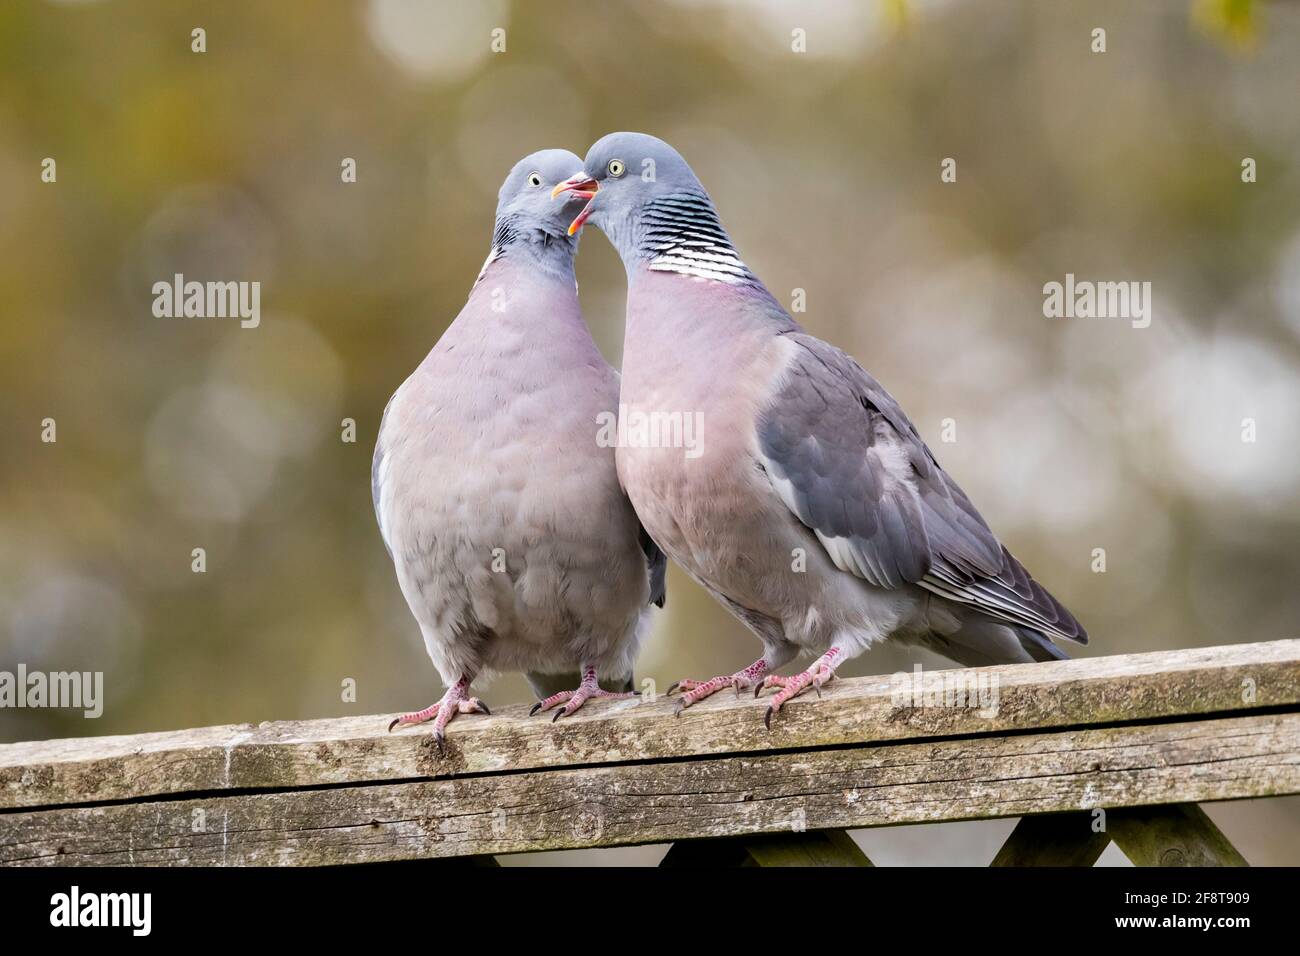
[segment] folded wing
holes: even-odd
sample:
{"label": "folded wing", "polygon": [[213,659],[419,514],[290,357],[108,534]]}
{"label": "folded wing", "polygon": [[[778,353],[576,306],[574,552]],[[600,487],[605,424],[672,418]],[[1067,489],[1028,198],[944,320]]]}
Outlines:
{"label": "folded wing", "polygon": [[837,567],[884,589],[913,583],[951,600],[976,607],[990,616],[1053,636],[1086,643],[1086,633],[1072,615],[1028,574],[1022,565],[1002,546],[960,487],[945,473],[895,400],[874,378],[844,352],[804,333],[785,335],[795,348],[793,359],[757,426],[761,461],[783,503],[813,532]]}

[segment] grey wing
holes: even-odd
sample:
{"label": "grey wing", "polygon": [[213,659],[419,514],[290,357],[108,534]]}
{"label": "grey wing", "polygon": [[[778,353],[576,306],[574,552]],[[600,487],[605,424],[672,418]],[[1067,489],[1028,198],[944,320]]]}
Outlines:
{"label": "grey wing", "polygon": [[814,532],[836,566],[880,587],[895,588],[910,582],[1010,623],[1086,644],[1087,634],[1068,611],[1028,575],[1022,565],[1002,546],[960,487],[945,473],[893,397],[847,354],[811,336],[797,332],[788,336],[797,350],[773,400],[758,421],[758,441],[763,463],[779,496],[801,522]]}

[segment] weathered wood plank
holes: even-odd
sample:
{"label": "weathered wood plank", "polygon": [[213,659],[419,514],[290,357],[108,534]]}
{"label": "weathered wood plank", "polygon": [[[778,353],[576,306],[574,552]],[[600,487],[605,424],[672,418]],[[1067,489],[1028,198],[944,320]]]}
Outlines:
{"label": "weathered wood plank", "polygon": [[964,739],[929,741],[498,774],[443,780],[166,800],[0,814],[0,864],[331,864],[661,842],[698,837],[856,827],[1265,796],[1300,792],[1300,714],[1283,713]]}
{"label": "weathered wood plank", "polygon": [[769,734],[761,720],[767,702],[721,694],[672,719],[672,702],[594,702],[573,718],[554,724],[544,718],[527,719],[525,707],[503,708],[492,717],[461,717],[449,727],[447,752],[440,755],[427,731],[417,727],[386,734],[387,716],[374,716],[205,728],[185,731],[0,745],[0,809],[132,799],[155,795],[440,778],[468,774],[761,751],[1089,725],[1300,705],[1300,640],[957,671],[928,671],[923,677],[923,687],[940,687],[955,674],[997,683],[998,707],[988,716],[968,707],[896,705],[891,676],[841,680],[826,689],[824,699],[802,698],[788,704]]}

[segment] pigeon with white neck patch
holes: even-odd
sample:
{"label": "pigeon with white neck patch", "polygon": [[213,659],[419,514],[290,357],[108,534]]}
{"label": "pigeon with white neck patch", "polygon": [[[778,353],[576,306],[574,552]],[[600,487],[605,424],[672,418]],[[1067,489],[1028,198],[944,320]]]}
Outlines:
{"label": "pigeon with white neck patch", "polygon": [[[642,443],[618,447],[618,474],[645,528],[660,547],[752,630],[765,647],[762,657],[738,673],[675,685],[685,691],[677,712],[724,687],[777,687],[764,721],[808,687],[820,688],[842,663],[888,637],[914,642],[967,665],[1064,659],[1053,638],[1087,642],[1083,628],[1000,543],[965,494],[940,466],[894,398],[847,354],[803,331],[740,258],[703,186],[673,147],[644,133],[614,133],[592,145],[582,168],[553,192],[591,196],[569,229],[589,221],[604,232],[622,257],[629,283],[620,404],[627,413],[645,415],[700,414],[704,425],[702,454],[692,460],[676,448]],[[811,667],[789,678],[772,673],[802,652],[816,657]]]}
{"label": "pigeon with white neck patch", "polygon": [[[430,721],[440,747],[447,723],[458,713],[488,713],[482,701],[468,693],[472,681],[489,671],[526,671],[535,688],[553,688],[579,670],[576,689],[556,691],[534,709],[558,708],[556,718],[574,713],[589,699],[629,697],[632,664],[653,604],[663,605],[666,558],[645,534],[617,480],[613,448],[597,442],[600,421],[618,407],[618,376],[598,352],[580,313],[574,269],[577,241],[566,229],[578,206],[551,201],[551,189],[581,162],[572,152],[547,149],[517,163],[500,190],[492,248],[462,310],[418,368],[393,395],[383,416],[373,462],[372,486],[376,515],[402,589],[447,691],[435,705],[394,719],[392,726]],[[599,677],[617,681],[624,692],[602,690]]]}

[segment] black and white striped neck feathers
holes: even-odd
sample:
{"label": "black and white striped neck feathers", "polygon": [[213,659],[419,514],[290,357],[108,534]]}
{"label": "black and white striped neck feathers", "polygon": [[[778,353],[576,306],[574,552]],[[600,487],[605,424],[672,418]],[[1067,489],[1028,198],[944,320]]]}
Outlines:
{"label": "black and white striped neck feathers", "polygon": [[737,284],[754,282],[754,276],[738,255],[707,196],[697,192],[682,192],[650,199],[641,210],[639,252],[648,262],[648,269]]}
{"label": "black and white striped neck feathers", "polygon": [[475,287],[481,282],[492,263],[506,256],[527,257],[528,261],[543,273],[565,278],[573,276],[573,260],[576,250],[577,241],[563,232],[533,223],[521,223],[512,218],[501,218],[495,224],[491,249],[475,281]]}

